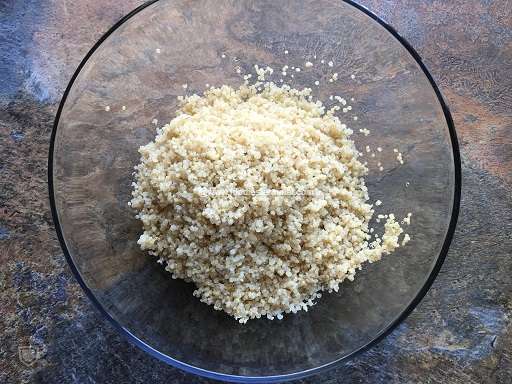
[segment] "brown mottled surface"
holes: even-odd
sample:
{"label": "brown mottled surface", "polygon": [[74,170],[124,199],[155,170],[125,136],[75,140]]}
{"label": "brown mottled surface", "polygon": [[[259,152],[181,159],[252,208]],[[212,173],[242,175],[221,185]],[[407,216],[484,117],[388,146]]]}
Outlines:
{"label": "brown mottled surface", "polygon": [[[435,1],[365,1],[361,2],[389,22],[417,49],[440,86],[452,110],[461,146],[463,166],[463,191],[461,213],[455,238],[441,273],[424,300],[403,325],[377,346],[338,370],[305,380],[309,383],[361,382],[366,383],[510,383],[512,379],[512,258],[512,131],[512,1],[501,0]],[[86,299],[69,271],[55,236],[48,207],[46,180],[46,159],[51,128],[58,101],[75,67],[101,34],[140,1],[111,1],[72,2],[63,0],[0,1],[0,262],[0,383],[30,383],[208,382],[166,366],[133,347],[118,336]],[[29,366],[20,361],[19,352],[32,345],[38,358]]]}

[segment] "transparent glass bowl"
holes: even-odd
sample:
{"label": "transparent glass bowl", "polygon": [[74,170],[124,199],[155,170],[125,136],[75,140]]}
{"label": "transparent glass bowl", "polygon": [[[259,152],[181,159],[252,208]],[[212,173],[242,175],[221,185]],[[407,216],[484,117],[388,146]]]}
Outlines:
{"label": "transparent glass bowl", "polygon": [[[380,340],[411,312],[425,294],[441,266],[454,231],[460,197],[460,162],[452,119],[436,85],[412,48],[382,21],[357,4],[335,0],[285,1],[191,1],[161,0],[143,5],[116,24],[92,49],[73,76],[60,105],[52,137],[49,164],[50,198],[58,235],[73,272],[93,302],[127,339],[157,358],[190,372],[226,381],[269,382],[303,377],[333,367]],[[411,243],[377,263],[366,265],[353,282],[344,282],[339,293],[325,294],[310,311],[285,316],[282,321],[253,320],[244,325],[192,297],[193,285],[172,279],[153,258],[140,251],[136,243],[142,228],[127,204],[130,199],[133,166],[139,162],[137,148],[155,138],[155,120],[161,125],[174,117],[178,95],[203,91],[206,85],[241,84],[241,73],[251,72],[253,64],[268,65],[276,69],[272,79],[278,83],[283,65],[302,67],[301,73],[289,70],[285,80],[297,88],[320,82],[313,95],[330,104],[329,95],[342,95],[354,108],[340,117],[354,130],[354,139],[362,153],[368,144],[377,157],[367,156],[370,169],[367,182],[372,200],[383,200],[376,213],[393,213],[401,218],[412,212]],[[398,164],[394,147],[403,153],[405,164]],[[358,132],[365,127],[372,131],[368,137]],[[337,71],[339,81],[327,81]],[[307,71],[304,62],[315,63]]]}

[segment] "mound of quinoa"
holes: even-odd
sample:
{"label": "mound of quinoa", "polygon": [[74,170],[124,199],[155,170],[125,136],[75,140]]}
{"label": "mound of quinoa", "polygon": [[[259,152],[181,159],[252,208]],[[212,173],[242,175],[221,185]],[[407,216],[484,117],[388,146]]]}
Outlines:
{"label": "mound of quinoa", "polygon": [[157,257],[173,277],[193,282],[197,288],[194,293],[202,301],[233,316],[241,322],[264,316],[281,319],[285,313],[307,310],[320,296],[320,291],[336,291],[345,279],[353,280],[356,272],[366,262],[374,262],[399,247],[398,238],[402,231],[393,214],[388,215],[383,236],[372,240],[368,225],[373,213],[364,179],[368,171],[359,158],[359,154],[351,138],[352,131],[318,101],[311,101],[309,88],[299,91],[286,86],[279,87],[272,83],[262,83],[257,86],[242,85],[238,90],[227,86],[209,89],[201,96],[195,95],[184,98],[177,115],[171,122],[158,130],[154,141],[140,148],[141,162],[136,168],[131,204],[142,222],[144,231],[138,242],[142,249]]}

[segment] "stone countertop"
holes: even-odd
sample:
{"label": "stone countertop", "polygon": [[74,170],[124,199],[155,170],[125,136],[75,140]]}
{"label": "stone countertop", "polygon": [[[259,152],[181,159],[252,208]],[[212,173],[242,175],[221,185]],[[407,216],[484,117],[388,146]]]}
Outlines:
{"label": "stone countertop", "polygon": [[[459,0],[449,1],[389,0],[363,0],[362,4],[386,20],[416,48],[438,83],[452,111],[461,147],[463,180],[461,213],[455,237],[439,276],[425,298],[408,319],[381,343],[337,370],[301,381],[305,383],[508,383],[512,382],[512,95],[512,0]],[[105,321],[84,295],[70,272],[56,237],[49,208],[46,177],[49,139],[59,100],[75,68],[96,41],[113,23],[143,2],[139,0],[113,1],[26,0],[0,2],[0,364],[0,383],[152,383],[163,382],[204,383],[209,382],[164,365],[128,343]]]}

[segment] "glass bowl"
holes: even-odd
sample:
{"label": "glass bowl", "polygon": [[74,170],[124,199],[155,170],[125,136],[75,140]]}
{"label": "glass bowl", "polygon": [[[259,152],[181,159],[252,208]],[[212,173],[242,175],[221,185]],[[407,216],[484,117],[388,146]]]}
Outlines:
{"label": "glass bowl", "polygon": [[[117,23],[88,53],[71,80],[59,108],[52,137],[49,162],[50,199],[58,236],[74,274],[92,301],[125,337],[151,355],[186,371],[220,380],[246,382],[274,382],[303,377],[336,366],[382,339],[414,309],[432,283],[446,255],[457,217],[460,192],[460,163],[453,121],[436,85],[415,51],[389,26],[362,7],[349,1],[327,0],[279,1],[208,1],[162,0],[144,4]],[[376,154],[374,158],[366,154],[370,172],[366,180],[372,200],[383,200],[376,213],[393,213],[401,218],[412,212],[411,242],[379,262],[366,265],[353,282],[345,281],[338,293],[326,294],[307,312],[286,315],[282,321],[252,320],[243,325],[192,296],[194,285],[174,279],[136,244],[142,228],[127,203],[130,199],[133,167],[139,162],[138,147],[154,139],[156,127],[173,119],[177,106],[177,95],[200,93],[208,85],[239,85],[255,63],[276,68],[272,80],[278,82],[284,65],[303,67],[285,80],[297,88],[320,82],[312,93],[329,104],[329,95],[340,95],[348,100],[353,109],[339,115],[354,131],[353,137],[361,153],[368,144]],[[397,163],[395,147],[403,154],[404,164]],[[338,73],[338,81],[328,82],[334,72]],[[358,131],[366,127],[371,133],[368,137]],[[311,61],[314,65],[305,70],[304,62]]]}

